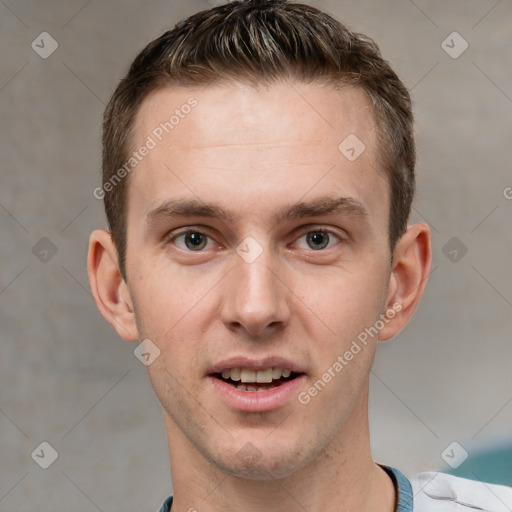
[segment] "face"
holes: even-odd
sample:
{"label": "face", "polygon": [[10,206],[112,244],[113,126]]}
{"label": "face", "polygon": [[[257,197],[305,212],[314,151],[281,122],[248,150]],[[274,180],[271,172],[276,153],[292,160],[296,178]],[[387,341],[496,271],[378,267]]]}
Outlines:
{"label": "face", "polygon": [[[285,477],[323,453],[362,412],[377,336],[360,336],[386,313],[391,268],[388,241],[389,186],[379,167],[375,127],[369,102],[361,90],[347,87],[338,91],[321,85],[279,84],[260,90],[247,86],[219,85],[200,90],[162,89],[144,101],[135,123],[134,147],[139,148],[151,138],[156,142],[129,177],[126,266],[128,287],[135,313],[139,339],[149,339],[161,353],[148,368],[150,380],[164,409],[167,429],[175,450],[186,450],[189,456],[245,478]],[[161,127],[178,108],[179,113],[168,133]]]}

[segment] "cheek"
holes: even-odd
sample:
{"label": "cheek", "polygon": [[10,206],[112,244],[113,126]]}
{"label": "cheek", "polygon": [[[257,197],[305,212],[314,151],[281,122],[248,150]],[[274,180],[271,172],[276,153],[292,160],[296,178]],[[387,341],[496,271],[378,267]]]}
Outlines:
{"label": "cheek", "polygon": [[144,262],[140,261],[142,269],[131,287],[133,299],[137,314],[139,326],[146,337],[160,339],[162,344],[168,337],[179,336],[175,333],[188,329],[193,329],[186,335],[193,335],[194,324],[190,325],[190,317],[196,315],[198,310],[202,309],[210,292],[218,283],[219,277],[215,272],[201,271],[197,269],[181,268],[175,264],[171,264],[168,259],[160,258],[159,262],[149,268],[143,269]]}
{"label": "cheek", "polygon": [[377,269],[373,272],[363,266],[362,270],[353,270],[349,272],[342,268],[324,275],[304,276],[297,280],[295,291],[298,298],[295,302],[297,308],[302,309],[302,318],[311,317],[309,328],[313,334],[314,325],[322,324],[322,332],[328,336],[322,339],[335,345],[337,349],[342,349],[344,345],[357,337],[361,332],[375,324],[384,306],[387,293],[387,273],[381,269]]}
{"label": "cheek", "polygon": [[148,375],[155,390],[160,399],[167,397],[171,400],[175,397],[179,397],[183,388],[194,394],[193,387],[197,379],[193,369],[201,368],[198,360],[201,353],[201,347],[197,345],[201,339],[201,325],[196,319],[204,315],[204,304],[200,301],[203,294],[198,287],[189,287],[196,292],[190,293],[174,279],[171,287],[163,277],[158,284],[146,279],[145,286],[140,289],[134,301],[136,319],[141,339],[149,338],[159,352],[157,357],[153,363],[147,367]]}

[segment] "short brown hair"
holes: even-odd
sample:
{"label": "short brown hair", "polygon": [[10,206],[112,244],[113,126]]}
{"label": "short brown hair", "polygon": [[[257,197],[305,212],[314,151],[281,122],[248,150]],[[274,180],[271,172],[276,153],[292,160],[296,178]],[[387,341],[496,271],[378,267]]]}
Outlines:
{"label": "short brown hair", "polygon": [[382,57],[377,45],[369,37],[351,31],[329,15],[311,6],[290,3],[286,0],[247,0],[234,2],[200,12],[184,20],[152,42],[136,57],[127,74],[119,83],[105,111],[103,125],[102,177],[105,209],[110,231],[118,253],[121,273],[126,281],[125,265],[127,241],[127,178],[120,180],[113,186],[106,187],[129,159],[134,120],[142,103],[149,93],[168,86],[194,87],[229,81],[253,84],[271,84],[279,80],[293,79],[304,83],[319,82],[330,84],[337,88],[343,85],[354,85],[362,88],[371,100],[378,132],[380,162],[390,181],[389,240],[391,251],[406,229],[415,187],[415,148],[413,132],[413,117],[409,93],[396,74]]}

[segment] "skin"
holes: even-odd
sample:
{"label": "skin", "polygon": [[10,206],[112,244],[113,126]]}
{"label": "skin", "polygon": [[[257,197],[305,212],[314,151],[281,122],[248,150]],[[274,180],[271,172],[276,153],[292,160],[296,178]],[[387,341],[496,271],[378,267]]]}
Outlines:
{"label": "skin", "polygon": [[[244,85],[220,84],[193,91],[169,88],[152,93],[143,103],[135,123],[134,148],[140,147],[152,131],[193,95],[199,103],[138,165],[129,177],[126,282],[121,278],[116,251],[108,232],[100,229],[91,234],[88,262],[91,287],[99,309],[123,339],[134,341],[148,338],[160,349],[160,355],[147,369],[153,387],[163,407],[174,487],[173,512],[194,508],[202,512],[217,511],[394,511],[395,497],[391,479],[372,461],[368,428],[368,387],[370,370],[378,342],[394,337],[409,321],[423,292],[431,265],[430,230],[424,223],[411,225],[390,254],[388,238],[389,184],[379,165],[374,121],[369,101],[361,89],[346,87],[338,91],[318,84],[280,83],[260,89]],[[398,303],[401,308],[351,361],[307,404],[301,404],[295,395],[276,409],[266,412],[242,412],[224,403],[206,375],[213,364],[235,355],[257,360],[269,355],[284,357],[301,366],[305,375],[299,391],[308,390],[356,340],[358,335]],[[151,222],[147,213],[171,198],[214,203],[231,213],[231,218],[192,216],[159,217]],[[366,213],[350,210],[276,221],[274,214],[299,202],[338,197],[352,198]],[[367,148],[355,161],[349,161],[337,147],[350,134],[356,134]],[[253,237],[263,252],[249,264],[236,251],[245,237]],[[184,227],[206,235],[207,246],[195,252],[182,234]],[[330,232],[326,248],[311,247],[306,233]],[[252,462],[243,456],[249,448],[254,456]]]}

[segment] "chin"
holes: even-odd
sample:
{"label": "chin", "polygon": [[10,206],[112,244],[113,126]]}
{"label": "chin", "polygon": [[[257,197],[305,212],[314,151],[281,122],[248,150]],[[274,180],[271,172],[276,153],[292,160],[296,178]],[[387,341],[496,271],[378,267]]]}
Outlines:
{"label": "chin", "polygon": [[283,446],[283,444],[272,444],[269,439],[267,442],[257,445],[257,441],[247,441],[237,452],[225,451],[213,455],[211,462],[225,472],[234,477],[249,480],[273,480],[286,478],[303,468],[312,457],[305,453],[304,446]]}

